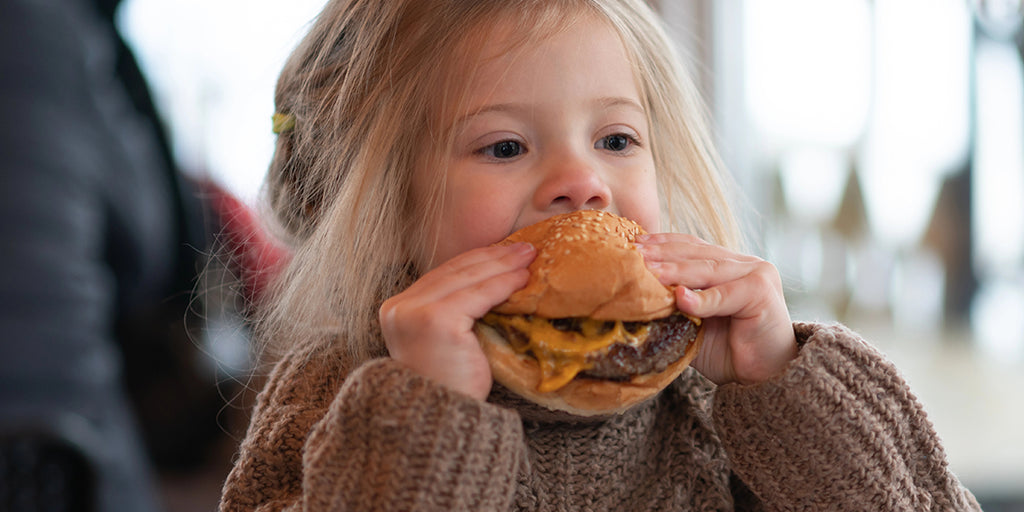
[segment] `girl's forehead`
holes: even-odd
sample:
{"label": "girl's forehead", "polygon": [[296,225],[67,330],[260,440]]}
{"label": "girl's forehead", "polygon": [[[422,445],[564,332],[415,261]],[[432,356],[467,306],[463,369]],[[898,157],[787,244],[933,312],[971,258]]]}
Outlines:
{"label": "girl's forehead", "polygon": [[501,12],[494,16],[481,20],[467,32],[461,46],[478,64],[506,57],[512,54],[523,53],[543,45],[552,38],[584,25],[588,31],[601,30],[614,31],[611,23],[603,17],[589,10],[574,10],[566,13],[564,9],[550,8],[534,18],[522,19],[509,12]]}
{"label": "girl's forehead", "polygon": [[513,73],[531,73],[530,59],[549,53],[549,43],[557,42],[561,36],[569,33],[579,52],[601,51],[594,42],[612,42],[612,49],[620,52],[629,61],[628,49],[624,46],[618,33],[608,21],[596,15],[577,12],[572,16],[551,16],[542,23],[532,25],[521,22],[507,23],[492,19],[482,22],[464,38],[448,65],[450,79],[442,99],[451,103],[448,113],[459,117],[472,107],[470,97],[489,93],[478,89],[481,84],[489,84],[485,87],[501,87],[504,79],[511,79]]}

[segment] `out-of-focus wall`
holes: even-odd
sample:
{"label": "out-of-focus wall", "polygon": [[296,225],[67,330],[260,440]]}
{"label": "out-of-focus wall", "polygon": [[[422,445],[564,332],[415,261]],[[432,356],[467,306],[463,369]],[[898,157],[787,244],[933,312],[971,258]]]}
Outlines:
{"label": "out-of-focus wall", "polygon": [[906,0],[901,2],[788,0],[656,1],[682,46],[698,60],[695,69],[712,106],[723,156],[753,208],[747,219],[755,249],[776,264],[783,275],[794,319],[841,321],[859,331],[897,363],[928,410],[958,475],[980,498],[1024,508],[1024,338],[1024,81],[1021,62],[1021,1]]}

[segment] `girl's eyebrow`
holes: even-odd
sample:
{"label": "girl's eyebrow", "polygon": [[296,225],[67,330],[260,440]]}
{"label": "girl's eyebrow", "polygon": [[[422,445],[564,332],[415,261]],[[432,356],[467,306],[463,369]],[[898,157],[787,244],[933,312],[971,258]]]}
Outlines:
{"label": "girl's eyebrow", "polygon": [[607,109],[618,107],[625,107],[637,111],[638,113],[645,114],[646,112],[639,102],[629,97],[616,96],[614,97],[603,97],[595,99],[593,103],[600,108]]}
{"label": "girl's eyebrow", "polygon": [[528,109],[527,106],[519,103],[499,103],[497,104],[489,104],[473,110],[468,113],[461,116],[454,121],[453,126],[457,127],[476,117],[491,113],[503,113],[522,114]]}
{"label": "girl's eyebrow", "polygon": [[[454,121],[453,126],[457,127],[476,117],[491,113],[508,113],[520,115],[526,112],[530,107],[524,104],[518,103],[499,103],[485,105],[468,113],[461,116]],[[593,99],[590,103],[596,107],[603,110],[620,107],[624,107],[642,114],[646,114],[645,109],[634,99],[623,96],[610,96]]]}

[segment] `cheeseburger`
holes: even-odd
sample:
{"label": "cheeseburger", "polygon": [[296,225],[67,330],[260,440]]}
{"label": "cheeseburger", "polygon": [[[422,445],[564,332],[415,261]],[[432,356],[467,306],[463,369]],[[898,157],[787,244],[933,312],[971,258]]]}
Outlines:
{"label": "cheeseburger", "polygon": [[529,267],[530,275],[527,285],[475,323],[475,331],[490,362],[495,381],[531,401],[547,407],[586,416],[616,414],[656,394],[682,373],[696,354],[702,339],[699,320],[678,312],[672,288],[662,285],[646,266],[634,242],[644,231],[637,223],[604,211],[585,210],[559,215],[517,231],[500,243],[529,242],[538,253]]}

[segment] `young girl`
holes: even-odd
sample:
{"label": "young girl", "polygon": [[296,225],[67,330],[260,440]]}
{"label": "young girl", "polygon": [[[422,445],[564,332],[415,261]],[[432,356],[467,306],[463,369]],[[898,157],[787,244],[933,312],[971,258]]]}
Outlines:
{"label": "young girl", "polygon": [[[739,238],[695,92],[652,14],[641,0],[335,0],[329,3],[280,76],[277,97],[279,140],[266,191],[295,254],[260,325],[261,339],[276,350],[276,361],[223,494],[221,510],[946,510],[979,508],[948,469],[941,446],[921,407],[890,363],[842,326],[790,322],[776,269],[759,259],[737,253]],[[678,309],[706,319],[704,347],[691,369],[654,399],[616,416],[588,420],[541,409],[492,384],[489,367],[472,331],[473,322],[524,284],[532,246],[491,247],[512,231],[558,213],[584,208],[607,210],[637,220],[651,235],[641,243],[647,262],[665,284],[676,286]]]}

